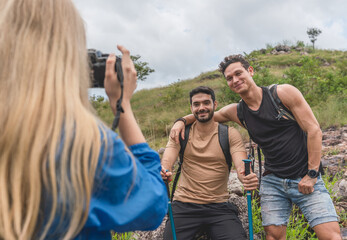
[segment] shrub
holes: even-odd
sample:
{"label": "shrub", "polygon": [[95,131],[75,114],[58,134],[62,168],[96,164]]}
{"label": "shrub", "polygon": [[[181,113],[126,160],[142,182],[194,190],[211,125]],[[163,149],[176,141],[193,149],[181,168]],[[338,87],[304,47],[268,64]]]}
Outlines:
{"label": "shrub", "polygon": [[179,83],[172,83],[174,84],[170,84],[170,85],[167,89],[166,93],[161,97],[162,102],[167,105],[171,105],[176,103],[175,102],[179,99],[183,98],[184,97],[184,93],[183,89]]}

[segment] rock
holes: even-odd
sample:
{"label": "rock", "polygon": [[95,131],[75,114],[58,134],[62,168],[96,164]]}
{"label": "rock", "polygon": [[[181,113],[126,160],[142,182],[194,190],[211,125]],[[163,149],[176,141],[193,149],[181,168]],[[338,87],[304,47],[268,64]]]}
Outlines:
{"label": "rock", "polygon": [[236,194],[238,196],[243,196],[243,189],[242,184],[239,180],[237,176],[237,175],[236,171],[234,171],[230,173],[229,177],[228,186],[228,190],[230,194]]}
{"label": "rock", "polygon": [[347,202],[345,201],[341,202],[339,202],[335,204],[337,212],[347,211]]}
{"label": "rock", "polygon": [[341,230],[342,240],[347,240],[347,228],[342,228]]}
{"label": "rock", "polygon": [[166,215],[163,221],[159,227],[156,230],[152,231],[136,231],[134,235],[135,235],[134,238],[140,240],[161,240],[163,239],[163,235],[165,227],[165,224],[167,219],[167,215]]}
{"label": "rock", "polygon": [[271,51],[272,56],[273,55],[277,55],[278,53],[275,49]]}
{"label": "rock", "polygon": [[218,73],[214,74],[211,74],[200,77],[202,78],[198,81],[203,82],[205,80],[209,80],[218,78],[222,77],[222,75]]}
{"label": "rock", "polygon": [[330,175],[328,176],[333,176],[339,172],[340,168],[337,166],[329,166],[326,164],[330,164],[325,161],[322,163],[324,170],[325,168],[325,174]]}
{"label": "rock", "polygon": [[344,179],[341,180],[337,181],[334,185],[333,189],[334,190],[332,191],[336,193],[334,195],[338,198],[340,202],[344,202],[347,201],[347,181]]}
{"label": "rock", "polygon": [[286,53],[290,52],[291,48],[288,46],[279,44],[279,45],[276,46],[275,49],[277,52],[281,52]]}

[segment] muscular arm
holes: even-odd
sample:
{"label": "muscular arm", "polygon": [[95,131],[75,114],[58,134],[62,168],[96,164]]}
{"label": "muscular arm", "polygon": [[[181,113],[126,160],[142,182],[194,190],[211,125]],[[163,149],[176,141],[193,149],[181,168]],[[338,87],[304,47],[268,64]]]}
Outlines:
{"label": "muscular arm", "polygon": [[171,182],[172,172],[172,167],[178,157],[179,150],[175,148],[171,148],[171,147],[165,149],[162,159],[162,168],[161,175],[164,181],[165,180],[168,178]]}
{"label": "muscular arm", "polygon": [[[320,126],[313,113],[310,107],[299,90],[292,86],[287,84],[277,86],[277,91],[278,95],[282,102],[293,114],[296,120],[303,131],[307,133],[308,164],[308,169],[314,169],[318,171],[320,163],[321,158],[322,142],[322,134]],[[313,191],[313,186],[317,179],[313,179],[312,183],[313,183],[312,187],[304,186],[300,190],[300,183],[299,186],[299,190],[303,193],[310,193],[310,191]],[[308,176],[304,176],[306,180],[311,180]]]}
{"label": "muscular arm", "polygon": [[[217,110],[214,114],[214,121],[222,123],[230,121],[233,121],[243,127],[239,120],[237,116],[237,105],[238,104],[235,103],[225,106],[218,111]],[[179,135],[180,133],[183,140],[184,138],[184,130],[185,126],[183,121],[177,121],[173,126],[170,132],[170,138],[174,140],[177,143],[179,143]],[[186,124],[188,125],[192,123],[196,120],[193,114],[192,114],[182,117],[186,120]]]}
{"label": "muscular arm", "polygon": [[232,121],[238,124],[243,127],[243,126],[240,122],[238,117],[237,116],[237,103],[232,103],[222,108],[214,114],[214,120],[217,122],[223,123],[225,122]]}

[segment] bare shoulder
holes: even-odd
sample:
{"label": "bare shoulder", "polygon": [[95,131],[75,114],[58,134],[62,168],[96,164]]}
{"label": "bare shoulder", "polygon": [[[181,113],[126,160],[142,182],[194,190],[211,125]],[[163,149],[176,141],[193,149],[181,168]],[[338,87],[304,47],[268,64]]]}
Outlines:
{"label": "bare shoulder", "polygon": [[277,94],[280,99],[284,105],[289,106],[291,106],[296,104],[303,100],[303,97],[300,91],[295,87],[289,84],[282,84],[277,86]]}
{"label": "bare shoulder", "polygon": [[297,88],[292,85],[288,84],[281,84],[277,86],[277,93],[282,95],[283,94],[289,94],[295,92],[300,92]]}

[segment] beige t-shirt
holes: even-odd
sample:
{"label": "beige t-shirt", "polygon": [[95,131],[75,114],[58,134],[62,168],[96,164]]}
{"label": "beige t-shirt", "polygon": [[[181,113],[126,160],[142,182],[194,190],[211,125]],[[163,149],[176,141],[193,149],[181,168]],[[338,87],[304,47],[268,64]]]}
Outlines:
{"label": "beige t-shirt", "polygon": [[[186,146],[181,173],[174,196],[174,200],[202,204],[227,202],[228,198],[227,184],[229,175],[228,168],[224,155],[219,143],[218,136],[218,124],[216,121],[212,130],[203,136],[196,130],[196,121],[191,127],[189,135],[189,139]],[[234,128],[229,126],[229,133],[230,153],[232,154],[236,152],[245,152],[245,148],[240,133]],[[170,138],[166,148],[174,148],[180,151],[180,144],[177,144]]]}

